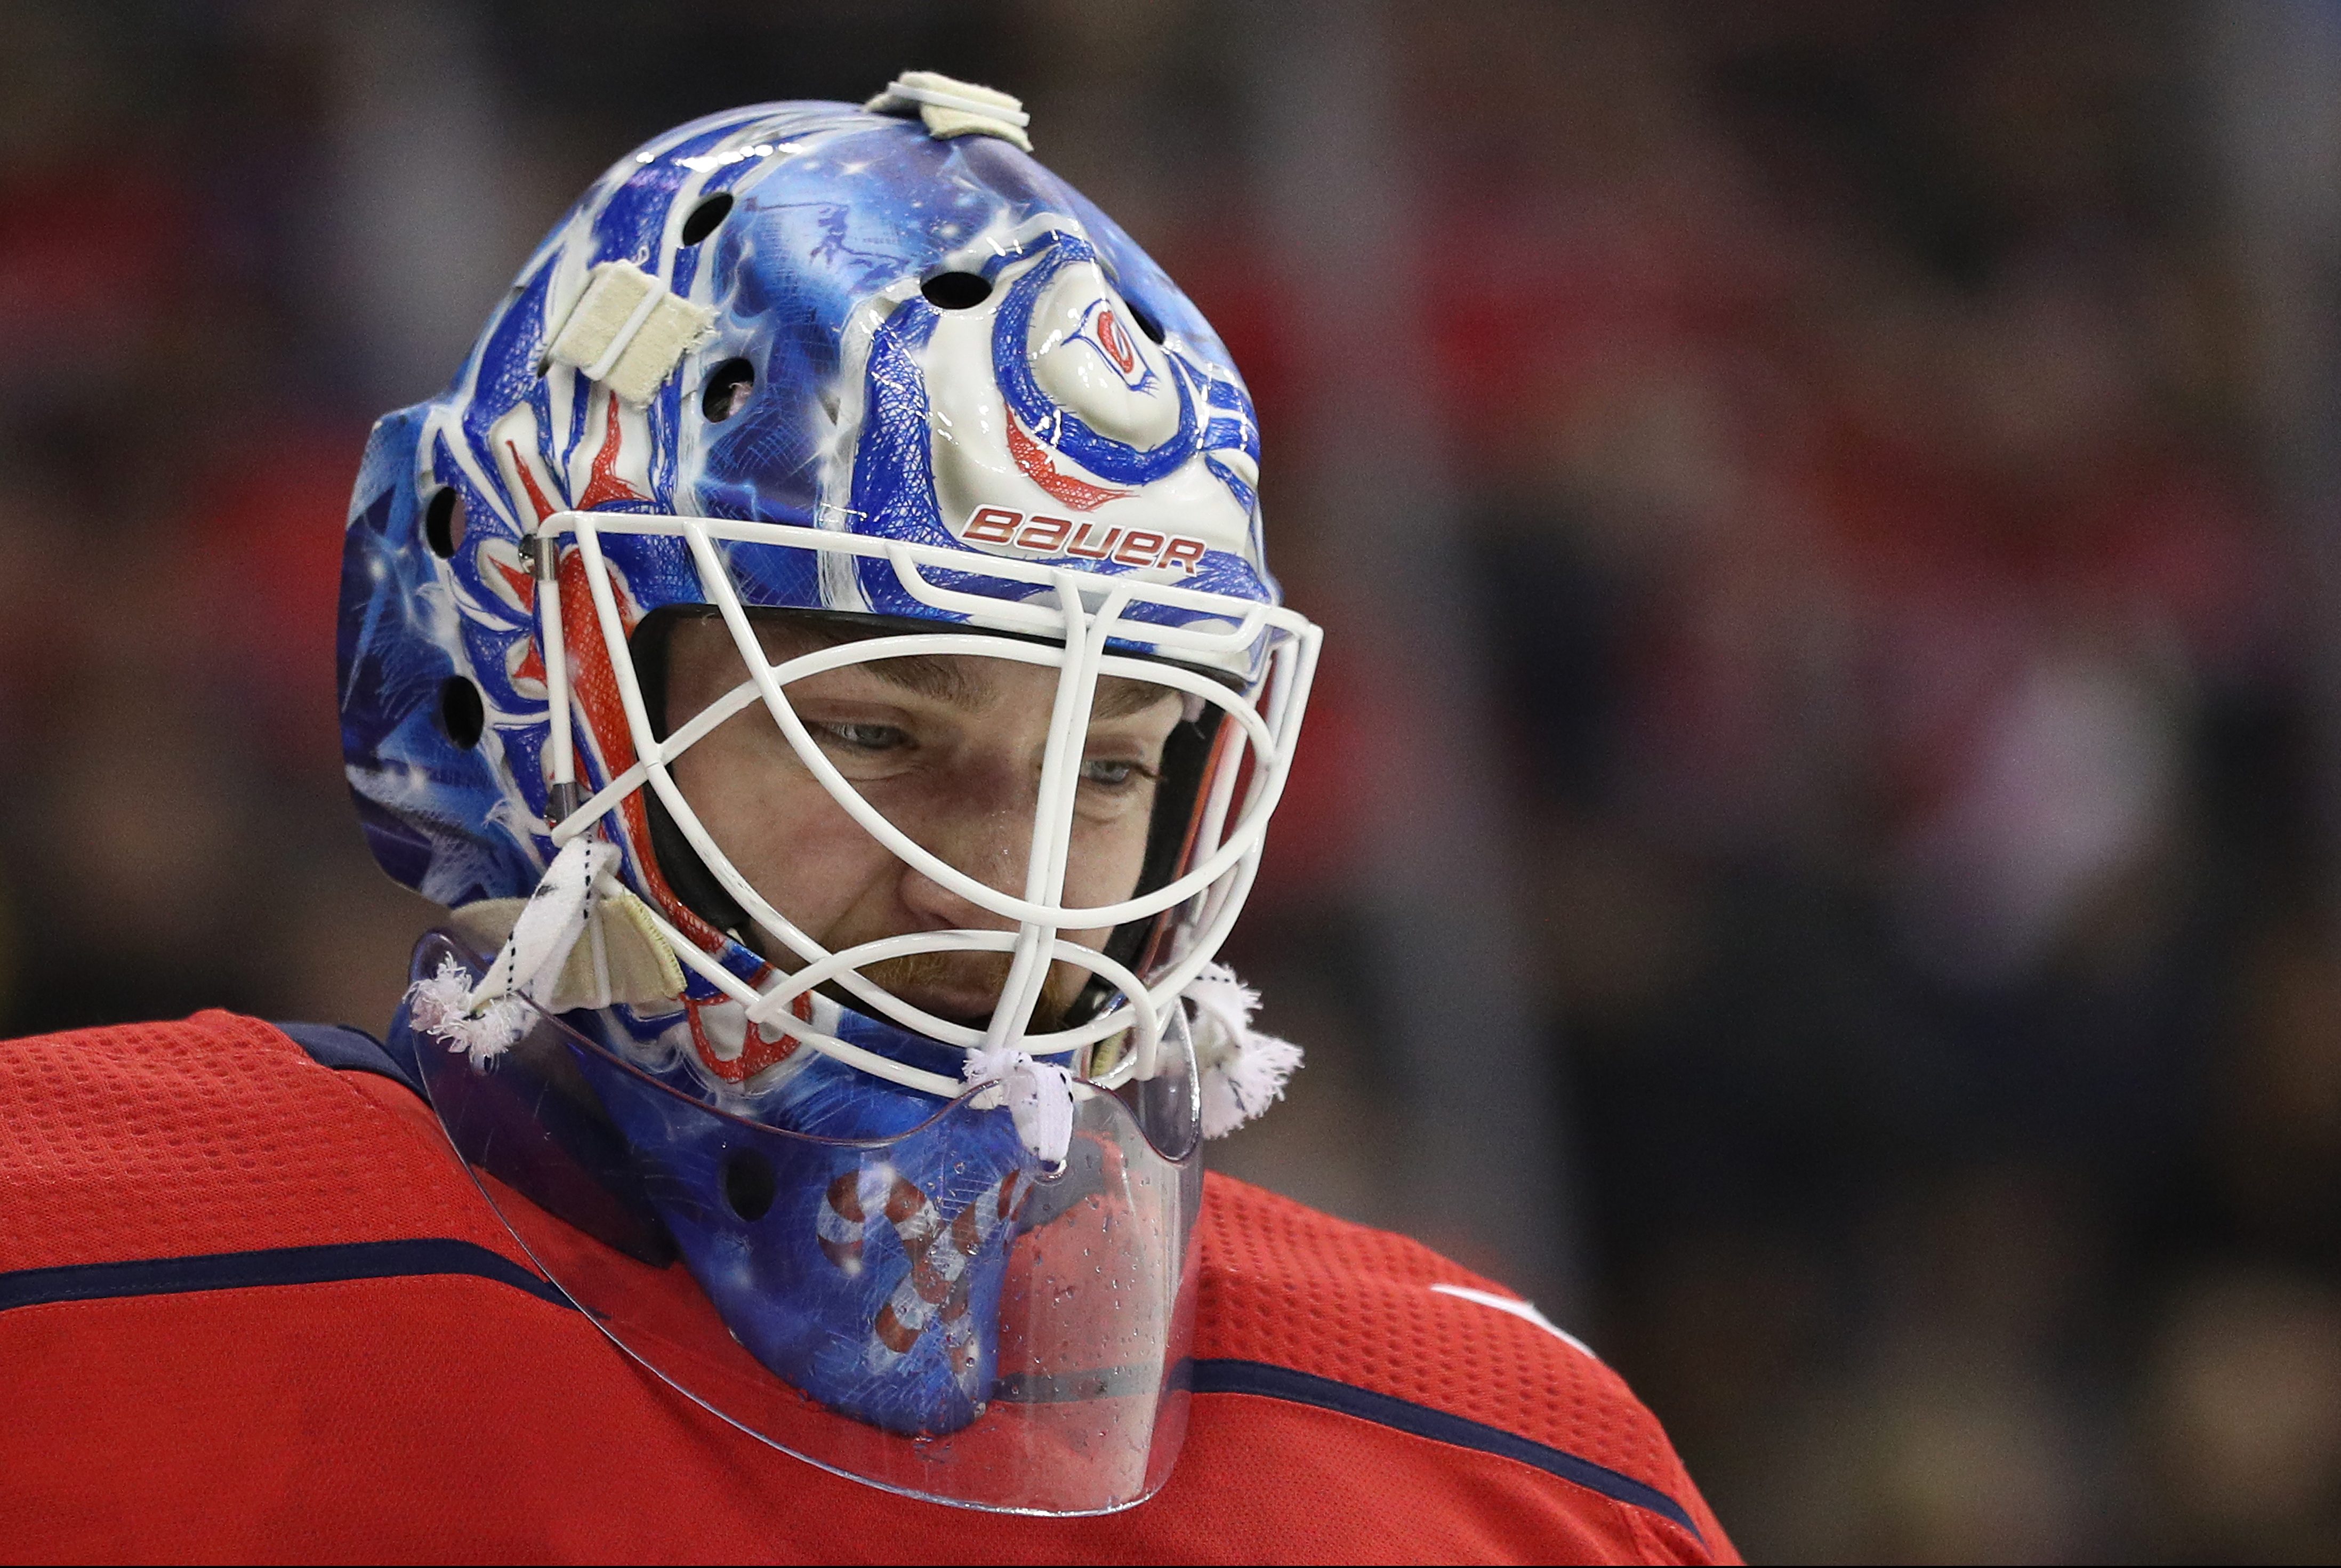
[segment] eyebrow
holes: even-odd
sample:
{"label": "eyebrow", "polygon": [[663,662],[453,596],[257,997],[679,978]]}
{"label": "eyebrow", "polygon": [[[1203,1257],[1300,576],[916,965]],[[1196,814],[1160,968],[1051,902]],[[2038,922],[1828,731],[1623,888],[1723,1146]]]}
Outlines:
{"label": "eyebrow", "polygon": [[[964,708],[983,706],[985,682],[971,674],[963,660],[934,654],[913,654],[871,660],[858,666],[889,683],[928,698]],[[1177,695],[1173,688],[1128,677],[1108,675],[1099,680],[1091,713],[1093,722],[1122,719],[1143,713]],[[860,638],[834,635],[828,627],[804,627],[792,630],[815,633],[815,645],[833,645]],[[770,636],[761,637],[767,658],[783,657]]]}
{"label": "eyebrow", "polygon": [[957,706],[972,707],[981,705],[981,684],[959,664],[937,655],[926,654],[877,659],[861,663],[860,668],[887,682],[924,696]]}
{"label": "eyebrow", "polygon": [[[964,707],[982,706],[987,683],[971,674],[962,662],[938,655],[910,655],[868,662],[861,666],[880,678],[929,698]],[[1108,675],[1099,680],[1091,711],[1092,722],[1121,719],[1149,711],[1177,694],[1168,687],[1131,678]]]}
{"label": "eyebrow", "polygon": [[1167,699],[1176,698],[1179,694],[1174,689],[1150,682],[1118,676],[1105,676],[1100,680],[1092,710],[1092,719],[1116,719],[1131,716],[1152,709]]}

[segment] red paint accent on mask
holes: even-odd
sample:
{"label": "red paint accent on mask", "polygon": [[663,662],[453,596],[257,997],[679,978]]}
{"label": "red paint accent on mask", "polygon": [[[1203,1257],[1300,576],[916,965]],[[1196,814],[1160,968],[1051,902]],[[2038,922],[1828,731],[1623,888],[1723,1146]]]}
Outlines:
{"label": "red paint accent on mask", "polygon": [[1021,470],[1058,503],[1078,511],[1092,511],[1108,502],[1136,494],[1132,489],[1096,485],[1064,474],[1056,469],[1044,448],[1025,431],[1012,414],[1006,424],[1010,454]]}
{"label": "red paint accent on mask", "polygon": [[[581,553],[565,551],[561,565],[562,604],[572,697],[582,716],[579,750],[597,756],[605,780],[633,766],[636,755],[591,592],[588,571]],[[728,939],[692,911],[670,889],[652,853],[643,789],[628,794],[619,808],[626,841],[642,877],[643,892],[690,941],[710,954],[720,951]],[[641,615],[613,573],[610,581],[623,635],[630,637]]]}
{"label": "red paint accent on mask", "polygon": [[[719,1058],[706,1037],[701,1017],[703,1006],[724,1004],[732,1000],[727,997],[710,1004],[687,1003],[687,1019],[693,1046],[704,1064],[718,1076],[731,1083],[740,1083],[783,1060],[799,1049],[802,1043],[792,1035],[782,1034],[777,1041],[765,1041],[760,1030],[751,1025],[740,1056],[728,1061]],[[801,1022],[812,1022],[811,997],[800,994],[792,1004],[792,1012]]]}
{"label": "red paint accent on mask", "polygon": [[513,458],[513,467],[535,512],[536,521],[541,522],[558,509],[546,497],[535,480],[529,464],[523,456],[515,444],[508,439],[506,443],[507,450]]}
{"label": "red paint accent on mask", "polygon": [[623,448],[617,398],[613,394],[609,398],[604,438],[593,463],[588,484],[575,504],[578,510],[592,510],[609,501],[646,501],[652,498],[640,493],[613,471]]}
{"label": "red paint accent on mask", "polygon": [[510,564],[483,549],[480,558],[487,564],[494,568],[510,586],[524,610],[533,611],[535,604],[535,584],[533,576],[524,569]]}

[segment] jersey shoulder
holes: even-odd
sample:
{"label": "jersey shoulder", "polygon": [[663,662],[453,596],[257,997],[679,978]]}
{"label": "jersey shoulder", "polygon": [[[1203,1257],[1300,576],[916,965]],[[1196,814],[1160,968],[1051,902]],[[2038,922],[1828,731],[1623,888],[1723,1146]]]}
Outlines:
{"label": "jersey shoulder", "polygon": [[1656,1419],[1612,1369],[1519,1296],[1407,1237],[1337,1219],[1264,1190],[1211,1174],[1202,1210],[1196,1390],[1251,1393],[1308,1403],[1464,1449],[1526,1463],[1693,1538],[1698,1558],[1728,1559],[1732,1550]]}
{"label": "jersey shoulder", "polygon": [[[15,1294],[43,1288],[26,1271],[108,1268],[133,1273],[164,1259],[183,1273],[202,1260],[300,1249],[350,1249],[429,1242],[511,1257],[515,1249],[446,1152],[433,1120],[414,1095],[377,1073],[332,1070],[332,1042],[308,1050],[275,1024],[212,1010],[181,1021],[108,1026],[0,1042],[0,1190],[9,1193],[10,1223],[0,1227],[0,1275],[14,1280]],[[356,1056],[372,1042],[354,1032],[333,1031],[355,1046]],[[76,1293],[102,1282],[74,1280]]]}
{"label": "jersey shoulder", "polygon": [[[375,1413],[346,1434],[369,1463],[458,1419],[433,1391],[464,1390],[457,1403],[552,1475],[572,1473],[559,1432],[623,1429],[705,1482],[785,1461],[692,1426],[687,1402],[660,1401],[582,1320],[531,1270],[393,1064],[355,1040],[301,1039],[252,1018],[211,1012],[189,1019],[0,1041],[0,1323],[13,1323],[36,1363],[83,1366],[40,1444],[52,1513],[145,1554],[203,1508],[112,1509],[85,1452],[118,1453],[129,1430],[215,1430],[222,1410],[256,1401],[280,1419],[232,1421],[235,1443],[148,1443],[149,1493],[208,1496],[224,1468],[295,1472],[315,1503],[304,1525],[318,1541],[387,1540],[317,1445],[310,1413],[355,1401]],[[1087,1520],[971,1519],[964,1538],[971,1554],[1017,1560],[1196,1556],[1200,1542],[1254,1543],[1254,1561],[1350,1549],[1352,1558],[1489,1557],[1699,1562],[1730,1558],[1730,1548],[1649,1414],[1604,1365],[1535,1320],[1514,1297],[1420,1246],[1213,1175],[1200,1223],[1194,1411],[1187,1450],[1162,1496],[1131,1513]],[[404,1403],[356,1399],[382,1347],[427,1342],[436,1373],[409,1378]],[[542,1492],[564,1508],[516,1512],[511,1528],[614,1527],[609,1513],[547,1480]],[[250,1285],[315,1284],[374,1304],[333,1335],[304,1332],[324,1298]],[[527,1414],[552,1388],[577,1391],[594,1417],[533,1422]],[[219,1541],[275,1542],[267,1520],[229,1511]],[[839,1482],[828,1514],[875,1518],[875,1494]],[[754,1511],[710,1510],[708,1540],[751,1528]],[[458,1318],[471,1326],[458,1341],[417,1328]],[[14,1485],[35,1486],[31,1460],[18,1454]],[[79,1449],[61,1431],[96,1423]],[[398,1475],[437,1475],[419,1458]]]}

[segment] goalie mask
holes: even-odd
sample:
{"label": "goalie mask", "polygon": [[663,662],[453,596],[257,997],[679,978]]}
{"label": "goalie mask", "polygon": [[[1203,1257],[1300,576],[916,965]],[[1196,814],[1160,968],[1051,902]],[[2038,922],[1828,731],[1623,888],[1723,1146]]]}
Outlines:
{"label": "goalie mask", "polygon": [[1031,158],[1014,99],[916,72],[866,105],[781,103],[708,117],[652,141],[607,173],[533,255],[445,394],[380,421],[365,454],[346,535],[338,662],[346,770],[373,850],[386,871],[452,911],[423,947],[394,1031],[483,1190],[536,1261],[629,1352],[716,1413],[813,1463],[943,1502],[1058,1513],[1127,1507],[1162,1483],[1182,1430],[1199,1134],[1227,1131],[1274,1097],[1298,1054],[1248,1029],[1251,997],[1213,958],[1246,896],[1305,704],[1319,634],[1281,604],[1261,554],[1256,427],[1244,385],[1204,319],[1126,235]]}

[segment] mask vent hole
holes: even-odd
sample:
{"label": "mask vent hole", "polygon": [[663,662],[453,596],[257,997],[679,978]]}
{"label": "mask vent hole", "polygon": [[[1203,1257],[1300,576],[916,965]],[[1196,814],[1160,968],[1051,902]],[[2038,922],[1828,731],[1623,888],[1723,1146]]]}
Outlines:
{"label": "mask vent hole", "polygon": [[464,508],[457,489],[451,485],[437,491],[426,506],[424,528],[426,542],[433,554],[443,559],[452,557],[463,542],[466,522]]}
{"label": "mask vent hole", "polygon": [[709,376],[702,398],[702,415],[711,423],[720,423],[731,418],[745,406],[755,385],[755,373],[752,365],[743,357],[722,362]]}
{"label": "mask vent hole", "polygon": [[732,210],[734,197],[728,192],[721,192],[707,197],[697,204],[686,218],[680,233],[680,244],[684,246],[696,245],[712,234]]}
{"label": "mask vent hole", "polygon": [[1164,343],[1165,335],[1162,328],[1152,314],[1133,301],[1125,300],[1130,315],[1143,334],[1159,346]]}
{"label": "mask vent hole", "polygon": [[776,1180],[769,1162],[760,1154],[750,1150],[732,1155],[723,1168],[722,1183],[725,1201],[741,1220],[752,1223],[768,1213],[776,1197]]}
{"label": "mask vent hole", "polygon": [[930,303],[943,310],[961,310],[971,308],[983,303],[993,290],[991,282],[980,275],[963,272],[950,272],[938,275],[924,281],[920,291]]}
{"label": "mask vent hole", "polygon": [[450,677],[443,683],[440,694],[441,723],[449,739],[462,749],[470,750],[476,746],[483,734],[484,724],[483,704],[477,687],[468,679],[458,675]]}

